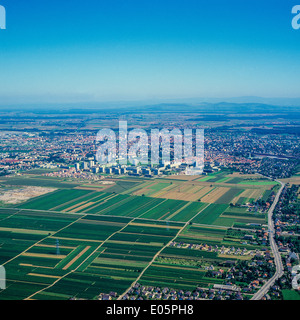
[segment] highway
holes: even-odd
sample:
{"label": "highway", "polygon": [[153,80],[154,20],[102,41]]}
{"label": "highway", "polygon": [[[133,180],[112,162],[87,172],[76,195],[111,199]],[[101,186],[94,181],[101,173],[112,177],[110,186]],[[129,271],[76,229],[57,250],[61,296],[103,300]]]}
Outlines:
{"label": "highway", "polygon": [[278,278],[280,278],[283,274],[284,267],[283,266],[280,254],[278,250],[278,247],[274,239],[275,232],[274,223],[272,218],[273,212],[278,202],[280,196],[284,188],[285,184],[278,180],[275,180],[281,184],[281,187],[277,193],[268,213],[268,221],[269,237],[270,245],[274,258],[276,269],[276,271],[272,278],[267,281],[259,290],[258,292],[254,294],[251,300],[259,300],[268,292],[270,288]]}

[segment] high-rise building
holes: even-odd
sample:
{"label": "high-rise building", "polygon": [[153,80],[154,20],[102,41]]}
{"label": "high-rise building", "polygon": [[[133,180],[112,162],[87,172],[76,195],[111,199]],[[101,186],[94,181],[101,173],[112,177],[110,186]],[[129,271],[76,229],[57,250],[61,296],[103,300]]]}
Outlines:
{"label": "high-rise building", "polygon": [[92,170],[93,173],[98,173],[99,171],[99,167],[93,167]]}
{"label": "high-rise building", "polygon": [[94,160],[90,160],[89,163],[89,167],[91,168],[95,166],[95,164]]}

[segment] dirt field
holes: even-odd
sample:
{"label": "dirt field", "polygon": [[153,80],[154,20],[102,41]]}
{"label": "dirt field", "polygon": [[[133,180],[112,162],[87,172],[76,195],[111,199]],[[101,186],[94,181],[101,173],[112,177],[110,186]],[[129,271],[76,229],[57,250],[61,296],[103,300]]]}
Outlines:
{"label": "dirt field", "polygon": [[69,268],[72,264],[82,256],[85,252],[91,248],[92,247],[88,246],[86,247],[75,257],[64,267],[63,266],[63,270],[65,270]]}
{"label": "dirt field", "polygon": [[56,276],[43,274],[33,273],[28,273],[29,276],[34,276],[41,277],[45,278],[44,277],[48,278],[59,279],[60,277],[61,276]]}
{"label": "dirt field", "polygon": [[152,194],[152,197],[171,199],[178,200],[192,201],[196,201],[201,198],[212,190],[213,190],[213,187],[209,187],[207,183],[205,186],[197,184],[198,185],[187,183],[187,184],[177,185],[170,185],[170,187],[168,187],[154,194]]}
{"label": "dirt field", "polygon": [[154,182],[132,193],[134,195],[138,195],[147,194],[152,191],[151,188],[151,186],[153,186],[157,184],[157,182]]}
{"label": "dirt field", "polygon": [[[130,226],[134,226],[149,227],[161,228],[165,229],[166,227],[166,225],[155,225],[157,224],[153,225],[149,224],[137,223],[134,222],[130,223]],[[168,226],[169,229],[179,229],[182,227],[178,226]]]}
{"label": "dirt field", "polygon": [[286,183],[299,185],[300,183],[300,176],[292,176],[291,178],[283,179],[280,180],[285,183]]}
{"label": "dirt field", "polygon": [[80,210],[84,209],[85,208],[94,204],[96,203],[94,202],[87,202],[89,203],[85,203],[85,204],[78,207],[74,209],[73,209],[69,211],[75,213],[78,212]]}
{"label": "dirt field", "polygon": [[226,175],[227,177],[236,178],[234,177],[239,177],[244,179],[257,178],[255,179],[260,178],[261,178],[261,176],[257,174],[242,174],[238,172],[234,172],[234,173]]}
{"label": "dirt field", "polygon": [[191,181],[196,180],[202,177],[203,176],[199,176],[185,175],[175,175],[177,176],[173,175],[175,176],[168,176],[168,179],[177,180],[184,180]]}
{"label": "dirt field", "polygon": [[67,256],[65,255],[61,255],[49,254],[35,253],[25,252],[20,255],[25,256],[31,257],[44,258],[48,258],[59,259],[63,259]]}
{"label": "dirt field", "polygon": [[204,196],[201,200],[203,202],[210,203],[214,203],[223,195],[229,190],[230,190],[230,188],[218,187],[213,190],[208,194]]}
{"label": "dirt field", "polygon": [[57,189],[43,187],[27,186],[29,187],[17,188],[9,190],[1,190],[0,188],[0,201],[1,201],[8,204],[17,204],[28,200],[34,197],[36,197],[47,193],[52,192]]}
{"label": "dirt field", "polygon": [[232,200],[232,203],[235,204],[239,199],[239,198],[243,197],[251,199],[252,198],[256,200],[258,199],[261,194],[262,194],[261,189],[247,189],[244,191],[239,195]]}

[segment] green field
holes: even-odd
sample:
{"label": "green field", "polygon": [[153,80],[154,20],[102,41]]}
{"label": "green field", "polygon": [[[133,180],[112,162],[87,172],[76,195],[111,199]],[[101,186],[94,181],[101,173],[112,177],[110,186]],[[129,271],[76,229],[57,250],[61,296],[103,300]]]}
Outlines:
{"label": "green field", "polygon": [[170,220],[175,221],[181,221],[185,222],[190,220],[191,219],[195,216],[208,205],[208,204],[196,202],[192,202],[184,208],[174,216],[171,217]]}
{"label": "green field", "polygon": [[263,186],[274,185],[279,184],[275,181],[265,180],[244,180],[238,183],[241,184],[246,185],[250,185]]}
{"label": "green field", "polygon": [[25,203],[20,205],[19,208],[30,209],[50,210],[52,207],[52,209],[60,205],[70,201],[76,199],[80,198],[89,194],[92,192],[87,190],[71,189],[63,189],[65,190],[61,190],[55,191],[49,194],[44,195],[32,200],[30,200]]}
{"label": "green field", "polygon": [[[0,264],[5,266],[7,273],[7,289],[0,291],[0,300],[29,298],[41,300],[68,299],[72,297],[84,299],[95,299],[101,293],[117,292],[123,294],[147,267],[139,282],[143,285],[166,287],[188,290],[193,290],[198,286],[208,288],[215,283],[224,283],[223,279],[207,277],[205,266],[220,265],[225,261],[238,261],[237,256],[224,257],[216,252],[172,246],[170,242],[216,246],[238,246],[242,248],[261,248],[257,245],[243,244],[241,240],[248,229],[255,228],[248,223],[266,223],[266,214],[251,213],[244,207],[238,207],[250,201],[247,195],[238,199],[237,206],[230,206],[230,202],[249,187],[255,193],[258,189],[264,200],[271,194],[270,185],[275,182],[260,180],[246,180],[240,177],[228,177],[229,171],[221,171],[195,180],[181,179],[152,179],[129,178],[109,179],[114,181],[114,185],[101,192],[102,188],[80,189],[80,184],[51,177],[40,177],[38,170],[19,177],[1,177],[2,184],[6,186],[25,186],[30,185],[54,187],[55,191],[34,198],[15,206],[0,208]],[[213,203],[206,203],[199,200],[204,194],[224,186],[230,188]],[[203,192],[202,196],[185,199],[184,193]],[[164,192],[165,188],[171,194],[170,198],[157,198],[157,193]],[[232,225],[247,230],[239,233],[231,230]],[[296,297],[295,293],[286,291],[283,297]],[[143,195],[137,192],[142,189],[147,190]]]}
{"label": "green field", "polygon": [[232,199],[240,194],[244,191],[244,189],[232,188],[231,187],[228,191],[217,200],[214,202],[217,204],[229,204],[232,200]]}
{"label": "green field", "polygon": [[300,300],[300,293],[294,290],[290,290],[284,289],[283,291],[282,289],[283,299],[286,300]]}
{"label": "green field", "polygon": [[171,184],[168,183],[158,183],[154,185],[149,187],[150,191],[145,195],[149,196],[165,188]]}
{"label": "green field", "polygon": [[226,228],[222,227],[206,226],[191,225],[187,227],[181,232],[181,233],[178,238],[177,241],[181,241],[197,243],[201,243],[204,241],[212,241],[221,243],[226,233]]}
{"label": "green field", "polygon": [[228,205],[226,204],[211,204],[205,208],[201,213],[192,220],[193,223],[204,224],[213,224],[216,219],[227,209]]}
{"label": "green field", "polygon": [[143,285],[150,286],[155,286],[177,288],[185,288],[190,290],[194,290],[198,286],[202,285],[204,283],[201,280],[205,273],[204,271],[200,271],[194,268],[187,268],[183,269],[183,267],[171,267],[154,264],[147,270],[139,282]]}
{"label": "green field", "polygon": [[37,186],[44,187],[63,188],[67,188],[65,189],[73,188],[80,185],[81,184],[73,182],[67,181],[65,181],[61,179],[47,177],[47,178],[40,176],[34,176],[26,175],[28,176],[20,177],[1,177],[0,179],[0,183],[5,184],[3,185],[20,186]]}
{"label": "green field", "polygon": [[123,179],[125,180],[118,179],[120,180],[114,180],[115,183],[117,183],[113,186],[105,190],[108,192],[115,193],[126,193],[133,188],[139,185],[140,183],[140,181],[128,180]]}

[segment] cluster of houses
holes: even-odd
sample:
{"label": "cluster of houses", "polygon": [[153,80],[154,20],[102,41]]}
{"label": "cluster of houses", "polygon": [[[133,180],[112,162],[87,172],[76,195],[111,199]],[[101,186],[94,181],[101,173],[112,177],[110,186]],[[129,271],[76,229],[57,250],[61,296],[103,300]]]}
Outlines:
{"label": "cluster of houses", "polygon": [[170,243],[170,247],[184,248],[188,249],[201,250],[209,252],[216,252],[223,255],[237,255],[244,256],[248,255],[253,256],[259,251],[255,250],[248,250],[245,248],[241,249],[241,248],[230,247],[230,248],[223,246],[219,247],[218,245],[213,246],[203,243],[205,244],[194,244],[182,242],[178,242],[174,241]]}
{"label": "cluster of houses", "polygon": [[98,181],[102,179],[102,177],[91,173],[90,172],[78,171],[74,168],[68,168],[66,165],[66,168],[62,168],[61,170],[53,172],[43,174],[43,176],[57,177],[62,178],[67,178],[79,180],[90,181]]}
{"label": "cluster of houses", "polygon": [[274,216],[274,222],[276,230],[276,235],[279,236],[282,234],[287,235],[295,235],[295,231],[299,225],[300,221],[299,215],[296,210],[298,199],[299,186],[294,185],[289,187],[288,183],[283,190],[281,194],[280,199],[275,209]]}
{"label": "cluster of houses", "polygon": [[107,293],[100,293],[98,297],[98,300],[116,300],[118,296],[117,292],[112,292],[114,291]]}
{"label": "cluster of houses", "polygon": [[182,290],[166,287],[163,288],[150,286],[144,286],[138,283],[134,286],[124,295],[123,300],[231,300],[233,299],[242,300],[245,298],[241,292],[240,288],[234,285],[215,285],[211,288],[206,288],[196,287],[193,291],[187,290]]}
{"label": "cluster of houses", "polygon": [[297,158],[291,159],[283,159],[275,158],[265,157],[261,160],[259,170],[258,168],[258,173],[274,178],[282,178],[280,179],[291,177],[289,176],[293,175],[299,165],[299,161]]}
{"label": "cluster of houses", "polygon": [[247,283],[249,284],[247,286],[243,287],[242,292],[250,292],[256,289],[274,274],[275,269],[274,262],[268,251],[264,256],[257,254],[252,260],[246,261],[241,262],[227,270],[225,277],[228,281],[236,282],[237,281]]}

